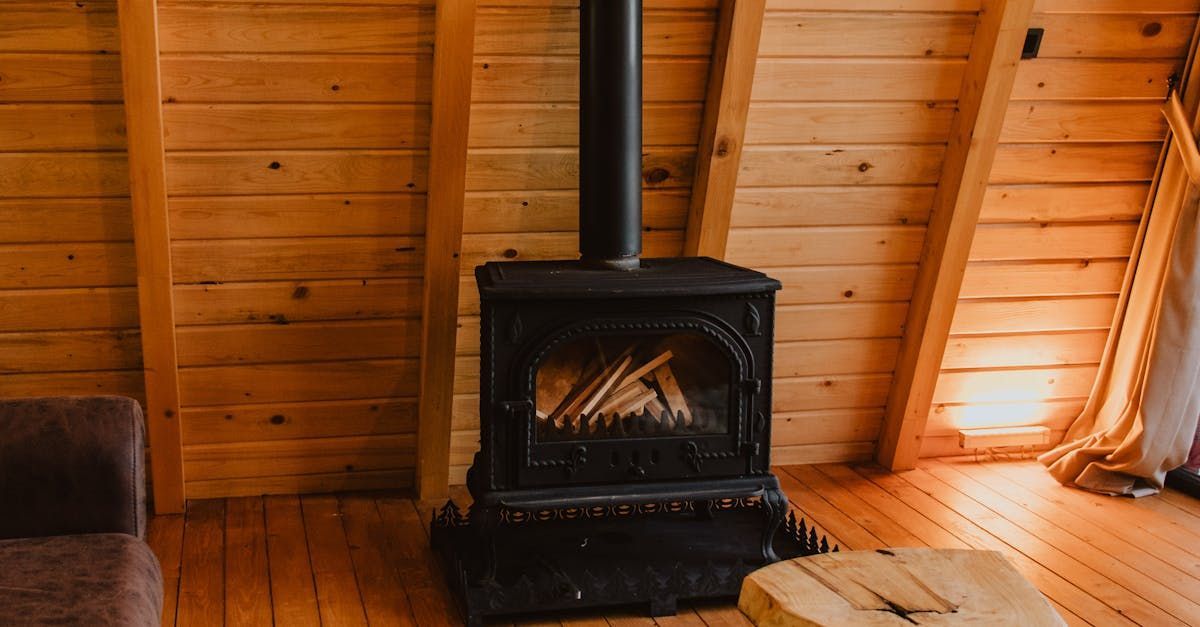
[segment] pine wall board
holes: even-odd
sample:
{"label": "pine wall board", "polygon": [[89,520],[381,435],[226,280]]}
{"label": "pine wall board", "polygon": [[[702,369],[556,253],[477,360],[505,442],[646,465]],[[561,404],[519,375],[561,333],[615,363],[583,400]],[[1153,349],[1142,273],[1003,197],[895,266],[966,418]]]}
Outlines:
{"label": "pine wall board", "polygon": [[118,394],[143,399],[135,263],[128,187],[116,3],[102,0],[85,3],[58,1],[13,3],[0,9],[0,397],[70,394]]}
{"label": "pine wall board", "polygon": [[[416,453],[419,346],[432,88],[434,0],[350,0],[332,5],[314,0],[159,0],[159,20],[168,202],[187,496],[195,497],[411,486]],[[767,0],[726,255],[780,279],[776,356],[774,460],[786,463],[856,460],[872,457],[979,7],[978,0]],[[1040,59],[1021,62],[939,381],[925,454],[949,453],[956,425],[1007,421],[1065,426],[1088,392],[1165,130],[1157,110],[1169,75],[1183,66],[1200,0],[1039,0],[1034,18],[1047,32]],[[6,0],[0,14],[0,396],[75,393],[143,394],[116,8],[114,1]],[[577,255],[578,14],[575,0],[480,0],[477,9],[459,297],[450,462],[452,483],[461,481],[478,445],[479,306],[472,268],[489,260],[567,258]],[[717,0],[645,0],[644,254],[674,256],[682,251],[719,10]]]}
{"label": "pine wall board", "polygon": [[838,3],[809,0],[773,0],[767,5],[727,248],[729,261],[762,269],[783,282],[777,316],[775,372],[774,462],[801,463],[867,459],[874,453],[930,211],[979,6],[959,1]]}
{"label": "pine wall board", "polygon": [[1061,435],[1082,407],[1090,391],[1112,319],[1125,268],[1154,174],[1166,128],[1160,109],[1171,74],[1181,74],[1196,23],[1200,1],[1083,3],[1072,0],[1041,0],[1029,25],[1046,29],[1039,57],[1021,61],[987,190],[922,447],[922,456],[960,454],[956,432],[961,427],[1040,424]]}
{"label": "pine wall board", "polygon": [[159,9],[168,202],[172,239],[186,490],[188,497],[411,485],[414,467],[422,257],[429,136],[433,23],[433,4],[353,2],[334,7],[296,1],[271,4],[163,1]]}

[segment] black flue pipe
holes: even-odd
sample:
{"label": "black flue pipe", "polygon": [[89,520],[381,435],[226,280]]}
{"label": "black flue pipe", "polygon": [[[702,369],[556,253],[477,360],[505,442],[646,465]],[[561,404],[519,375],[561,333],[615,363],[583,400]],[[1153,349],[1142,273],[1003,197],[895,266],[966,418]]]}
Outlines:
{"label": "black flue pipe", "polygon": [[580,13],[580,198],[579,243],[582,263],[592,267],[627,270],[639,268],[642,245],[641,157],[642,137],[642,0],[581,0]]}

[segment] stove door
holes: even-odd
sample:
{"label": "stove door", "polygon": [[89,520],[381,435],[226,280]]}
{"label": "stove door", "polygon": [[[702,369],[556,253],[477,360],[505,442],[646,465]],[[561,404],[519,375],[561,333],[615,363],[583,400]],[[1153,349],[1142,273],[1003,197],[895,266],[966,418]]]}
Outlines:
{"label": "stove door", "polygon": [[752,445],[743,447],[748,402],[746,350],[732,334],[701,318],[655,318],[653,323],[598,319],[572,327],[543,345],[526,371],[525,399],[510,405],[509,413],[522,428],[520,439],[526,454],[518,465],[518,483],[523,487],[584,483],[682,479],[747,474]]}

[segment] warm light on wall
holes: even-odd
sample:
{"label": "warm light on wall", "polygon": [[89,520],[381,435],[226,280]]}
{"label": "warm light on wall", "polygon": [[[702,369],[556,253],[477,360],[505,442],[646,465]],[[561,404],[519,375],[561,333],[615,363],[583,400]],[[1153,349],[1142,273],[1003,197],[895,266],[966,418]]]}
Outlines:
{"label": "warm light on wall", "polygon": [[954,426],[961,429],[976,429],[1018,425],[1039,421],[1046,412],[1044,405],[1039,402],[1020,402],[1016,403],[991,403],[975,405],[966,405],[958,408],[954,421]]}

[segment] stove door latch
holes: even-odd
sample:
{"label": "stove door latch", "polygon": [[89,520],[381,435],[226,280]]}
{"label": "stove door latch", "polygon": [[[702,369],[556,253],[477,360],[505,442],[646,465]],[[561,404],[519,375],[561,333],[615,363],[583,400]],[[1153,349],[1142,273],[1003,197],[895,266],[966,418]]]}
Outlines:
{"label": "stove door latch", "polygon": [[502,410],[510,417],[516,419],[527,418],[533,414],[534,410],[534,406],[531,400],[525,399],[517,401],[506,401],[499,403]]}
{"label": "stove door latch", "polygon": [[743,379],[742,384],[747,393],[754,395],[761,393],[762,389],[762,380],[757,378],[751,379]]}

